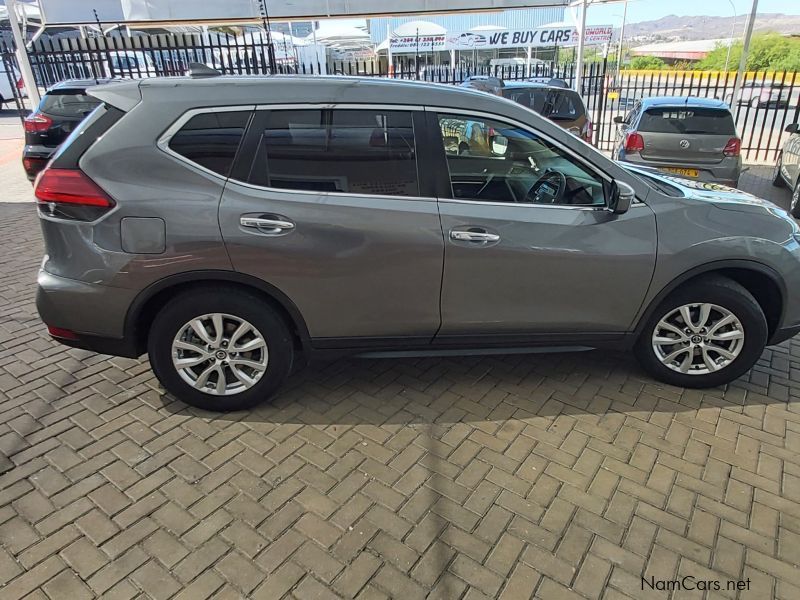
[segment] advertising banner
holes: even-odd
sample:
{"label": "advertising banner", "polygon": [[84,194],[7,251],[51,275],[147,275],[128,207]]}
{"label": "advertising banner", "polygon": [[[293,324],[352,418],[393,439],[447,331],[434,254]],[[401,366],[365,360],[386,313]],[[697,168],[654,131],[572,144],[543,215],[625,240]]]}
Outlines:
{"label": "advertising banner", "polygon": [[[390,38],[391,51],[398,54],[437,51],[532,47],[572,46],[578,44],[578,29],[573,26],[560,24],[556,26],[547,26],[531,29],[449,32],[440,35],[398,36]],[[613,26],[600,26],[586,27],[586,45],[608,43],[612,37]]]}

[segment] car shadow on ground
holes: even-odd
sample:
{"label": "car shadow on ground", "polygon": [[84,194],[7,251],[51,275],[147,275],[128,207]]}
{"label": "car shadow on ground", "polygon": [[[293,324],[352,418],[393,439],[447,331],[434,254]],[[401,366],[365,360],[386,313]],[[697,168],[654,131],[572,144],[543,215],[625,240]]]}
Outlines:
{"label": "car shadow on ground", "polygon": [[328,362],[315,362],[293,374],[275,397],[250,410],[224,413],[205,411],[191,407],[163,392],[159,395],[159,407],[171,413],[251,423],[326,425],[430,425],[448,428],[455,423],[504,422],[508,420],[567,415],[595,417],[595,421],[612,414],[649,421],[654,413],[691,413],[702,407],[740,410],[749,405],[785,404],[789,399],[789,342],[780,346],[767,348],[753,371],[727,386],[708,389],[692,389],[669,386],[653,380],[639,366],[631,353],[601,351],[436,358],[372,359],[345,359]]}

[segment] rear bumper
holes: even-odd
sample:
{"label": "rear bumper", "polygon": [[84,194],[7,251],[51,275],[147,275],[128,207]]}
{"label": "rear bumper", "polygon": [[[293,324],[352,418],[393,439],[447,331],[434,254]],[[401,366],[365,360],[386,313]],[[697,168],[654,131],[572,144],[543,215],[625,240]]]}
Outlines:
{"label": "rear bumper", "polygon": [[56,148],[51,148],[43,146],[26,145],[23,150],[22,158],[23,162],[23,167],[29,180],[33,181],[41,170],[43,170],[47,163],[55,152]]}
{"label": "rear bumper", "polygon": [[[619,154],[619,160],[631,163],[638,166],[654,168],[662,171],[669,168],[678,169],[695,169],[699,172],[697,177],[685,177],[691,181],[721,184],[731,187],[737,187],[741,171],[741,162],[734,166],[711,164],[679,164],[642,159],[638,154],[626,155],[623,149]],[[674,173],[664,172],[665,175],[678,177],[682,176]]]}
{"label": "rear bumper", "polygon": [[41,269],[38,276],[38,285],[36,299],[37,309],[42,320],[46,325],[73,332],[77,339],[54,338],[67,345],[103,353],[136,358],[139,354],[133,340],[127,340],[124,336],[126,314],[136,294],[134,290],[97,285],[53,275]]}

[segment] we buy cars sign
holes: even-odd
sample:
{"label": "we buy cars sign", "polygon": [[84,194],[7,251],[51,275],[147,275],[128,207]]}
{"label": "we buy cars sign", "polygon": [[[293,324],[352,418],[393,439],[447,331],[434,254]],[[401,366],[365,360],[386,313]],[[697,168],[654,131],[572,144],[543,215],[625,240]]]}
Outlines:
{"label": "we buy cars sign", "polygon": [[[398,36],[390,39],[391,52],[396,53],[406,53],[438,51],[484,49],[520,47],[545,47],[577,45],[579,35],[576,27],[568,25],[546,26],[533,29],[499,30],[493,31],[456,31],[438,35]],[[613,26],[596,26],[585,28],[585,44],[601,44],[610,42]]]}

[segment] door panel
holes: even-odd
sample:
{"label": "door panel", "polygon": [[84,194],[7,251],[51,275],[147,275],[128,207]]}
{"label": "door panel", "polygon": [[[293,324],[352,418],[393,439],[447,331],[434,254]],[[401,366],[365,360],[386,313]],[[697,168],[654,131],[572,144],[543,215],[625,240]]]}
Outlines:
{"label": "door panel", "polygon": [[[493,205],[442,200],[440,204],[442,224],[446,237],[445,260],[442,294],[442,327],[439,335],[548,333],[555,332],[622,332],[630,327],[649,285],[655,262],[656,236],[654,215],[648,207],[636,204],[625,215],[614,215],[607,211],[513,205]],[[484,231],[499,236],[499,241],[463,241],[451,239],[450,232],[456,230]]]}
{"label": "door panel", "polygon": [[[424,199],[369,197],[270,191],[229,181],[220,206],[220,223],[224,240],[235,269],[263,280],[278,288],[294,302],[305,320],[312,338],[368,336],[415,336],[432,337],[440,323],[439,298],[442,267],[443,244],[436,202]],[[242,216],[290,223],[294,225],[277,233],[241,225]]]}
{"label": "door panel", "polygon": [[[542,137],[532,128],[465,112],[458,114],[437,114],[441,150],[453,195],[438,199],[445,244],[445,262],[442,286],[442,326],[436,340],[444,344],[453,340],[450,336],[520,336],[551,333],[620,333],[629,329],[647,291],[655,265],[656,240],[655,215],[646,205],[636,203],[626,214],[615,215],[605,208],[608,181],[591,166],[566,148]],[[456,138],[459,147],[448,141]]]}
{"label": "door panel", "polygon": [[420,112],[346,107],[297,107],[258,111],[250,127],[220,205],[220,226],[234,268],[272,284],[294,302],[305,320],[312,338],[405,337],[431,339],[440,325],[439,303],[443,262],[443,241],[436,201],[418,176],[417,154],[421,132]]}

